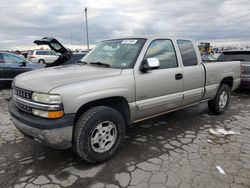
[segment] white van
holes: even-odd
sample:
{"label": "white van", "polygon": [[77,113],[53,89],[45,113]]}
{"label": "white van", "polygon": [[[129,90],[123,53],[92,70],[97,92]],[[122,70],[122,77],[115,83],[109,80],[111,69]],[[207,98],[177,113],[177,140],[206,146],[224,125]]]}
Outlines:
{"label": "white van", "polygon": [[37,62],[41,64],[46,64],[53,63],[57,58],[58,60],[59,55],[55,52],[51,50],[31,50],[33,51],[29,51],[28,54],[27,59],[32,62],[35,63]]}

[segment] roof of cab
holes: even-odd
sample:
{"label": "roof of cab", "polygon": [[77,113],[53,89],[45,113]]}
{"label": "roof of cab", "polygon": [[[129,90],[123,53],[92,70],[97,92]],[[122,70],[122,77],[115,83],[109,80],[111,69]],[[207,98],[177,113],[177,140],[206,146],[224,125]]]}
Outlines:
{"label": "roof of cab", "polygon": [[162,39],[170,39],[174,41],[179,40],[188,40],[193,41],[193,39],[183,37],[179,37],[168,35],[144,35],[142,36],[131,36],[121,37],[111,38],[106,40],[102,40],[102,41],[106,41],[118,39],[145,39],[149,40]]}

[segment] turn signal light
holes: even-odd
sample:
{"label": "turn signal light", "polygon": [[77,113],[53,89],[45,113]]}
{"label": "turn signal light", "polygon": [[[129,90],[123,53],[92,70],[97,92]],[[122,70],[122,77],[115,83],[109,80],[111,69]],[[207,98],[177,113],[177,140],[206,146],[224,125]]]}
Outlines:
{"label": "turn signal light", "polygon": [[49,111],[48,114],[48,118],[59,118],[63,116],[64,115],[63,111]]}

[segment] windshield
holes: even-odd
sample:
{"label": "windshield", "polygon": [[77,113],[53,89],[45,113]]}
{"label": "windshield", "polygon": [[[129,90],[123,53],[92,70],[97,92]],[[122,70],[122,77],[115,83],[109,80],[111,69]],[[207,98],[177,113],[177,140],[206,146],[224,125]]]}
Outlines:
{"label": "windshield", "polygon": [[222,53],[218,58],[218,60],[229,61],[237,60],[242,61],[250,61],[250,52],[246,53],[248,52],[235,52],[233,53]]}
{"label": "windshield", "polygon": [[90,63],[99,63],[98,66],[101,63],[110,65],[109,66],[109,67],[114,68],[128,68],[133,66],[140,51],[144,44],[146,40],[144,39],[114,39],[116,40],[111,40],[102,42],[98,45],[84,57],[80,61],[92,64]]}

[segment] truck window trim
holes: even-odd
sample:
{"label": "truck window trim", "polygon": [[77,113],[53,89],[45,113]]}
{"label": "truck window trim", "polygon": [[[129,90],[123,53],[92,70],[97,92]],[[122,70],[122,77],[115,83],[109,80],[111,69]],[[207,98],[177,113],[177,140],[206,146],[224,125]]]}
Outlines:
{"label": "truck window trim", "polygon": [[141,64],[140,62],[140,67],[141,65],[145,59],[147,53],[151,44],[155,41],[160,40],[169,40],[171,43],[173,47],[175,55],[177,66],[176,67],[164,68],[159,68],[154,70],[168,69],[175,68],[179,68],[180,67],[179,64],[176,51],[175,46],[172,39],[166,38],[158,38],[160,39],[156,39],[152,40],[148,46],[146,51],[144,55]]}

